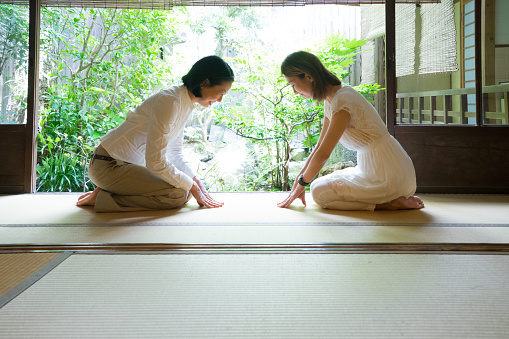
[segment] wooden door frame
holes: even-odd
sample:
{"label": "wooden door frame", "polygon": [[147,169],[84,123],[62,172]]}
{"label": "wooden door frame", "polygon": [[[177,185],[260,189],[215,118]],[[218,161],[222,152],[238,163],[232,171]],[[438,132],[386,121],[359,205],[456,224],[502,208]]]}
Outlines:
{"label": "wooden door frame", "polygon": [[27,114],[25,154],[25,170],[24,193],[32,193],[36,191],[36,175],[37,153],[37,138],[39,87],[39,63],[40,41],[40,26],[41,0],[30,0],[29,11],[29,48],[28,87],[27,110]]}
{"label": "wooden door frame", "polygon": [[40,0],[30,0],[29,5],[29,45],[28,68],[27,106],[26,115],[26,123],[22,124],[12,124],[0,125],[0,194],[8,194],[31,193],[35,192],[36,178],[35,179],[36,166],[37,146],[36,139],[38,95],[39,87],[38,83],[40,27]]}
{"label": "wooden door frame", "polygon": [[[476,116],[477,126],[457,125],[396,125],[396,98],[397,86],[395,72],[395,48],[394,39],[387,39],[386,50],[387,60],[387,126],[390,133],[400,142],[414,162],[416,170],[418,191],[423,192],[454,193],[509,193],[509,126],[485,125],[483,117],[483,98],[482,94],[483,78],[483,58],[482,37],[484,20],[482,16],[487,5],[486,0],[476,0],[475,5],[475,38]],[[395,36],[395,0],[386,0],[386,27],[387,37]]]}

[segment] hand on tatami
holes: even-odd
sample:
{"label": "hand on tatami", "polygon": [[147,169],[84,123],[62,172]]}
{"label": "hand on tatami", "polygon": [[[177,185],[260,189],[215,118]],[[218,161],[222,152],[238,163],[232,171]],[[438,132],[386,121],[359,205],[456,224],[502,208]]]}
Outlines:
{"label": "hand on tatami", "polygon": [[210,195],[206,189],[201,179],[200,178],[195,176],[194,178],[193,176],[193,181],[197,184],[200,189],[205,196],[210,199],[213,200],[210,196]]}
{"label": "hand on tatami", "polygon": [[190,191],[191,193],[198,203],[200,207],[205,206],[211,208],[219,207],[223,206],[224,203],[215,201],[215,200],[211,198],[207,191],[202,190],[195,181]]}
{"label": "hand on tatami", "polygon": [[282,208],[286,208],[290,206],[293,202],[293,201],[300,198],[305,207],[306,206],[305,193],[305,187],[301,185],[297,184],[292,190],[287,198],[283,201],[277,204],[278,207]]}

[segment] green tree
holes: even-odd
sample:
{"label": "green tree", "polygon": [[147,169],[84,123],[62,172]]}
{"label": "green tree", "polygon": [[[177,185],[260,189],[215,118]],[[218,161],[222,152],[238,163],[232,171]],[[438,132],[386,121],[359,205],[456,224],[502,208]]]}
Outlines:
{"label": "green tree", "polygon": [[15,67],[21,67],[28,54],[28,11],[23,7],[8,5],[0,5],[0,73],[1,75],[8,59],[16,60]]}
{"label": "green tree", "polygon": [[[319,135],[321,120],[323,116],[323,105],[303,98],[293,93],[281,74],[279,60],[270,60],[268,50],[264,53],[251,47],[245,47],[242,58],[234,59],[237,70],[241,69],[240,73],[244,80],[239,81],[241,85],[236,85],[235,90],[244,94],[249,103],[230,107],[226,110],[217,112],[218,122],[233,130],[239,135],[265,147],[267,163],[261,167],[266,169],[273,189],[286,190],[290,189],[289,167],[292,145],[296,141],[303,136],[303,143],[309,150],[315,145]],[[337,74],[339,78],[343,79],[350,74],[349,68],[355,61],[355,56],[359,54],[359,48],[365,44],[364,40],[350,40],[340,35],[332,35],[323,41],[314,51],[323,61],[326,67]],[[375,85],[366,87],[366,91],[377,91]]]}
{"label": "green tree", "polygon": [[[256,29],[260,27],[260,18],[253,8],[245,7],[228,7],[223,6],[207,8],[205,11],[194,11],[189,20],[190,27],[193,32],[199,34],[203,34],[212,29],[216,43],[215,55],[222,57],[228,57],[236,54],[239,46],[246,44],[259,43],[255,33]],[[202,130],[202,141],[206,143],[207,139],[207,131],[214,117],[213,111],[209,109],[198,108],[195,115],[198,120]]]}
{"label": "green tree", "polygon": [[217,112],[218,121],[222,124],[233,130],[239,135],[256,143],[265,150],[267,156],[259,158],[265,160],[261,167],[266,170],[265,175],[270,182],[273,189],[284,190],[289,189],[289,164],[291,157],[292,142],[300,131],[307,130],[323,112],[322,108],[311,101],[294,95],[280,72],[278,61],[267,59],[268,52],[257,54],[254,49],[246,48],[245,58],[233,59],[240,74],[241,79],[234,89],[245,95],[242,105],[238,104],[225,110]]}
{"label": "green tree", "polygon": [[[12,62],[14,71],[24,67],[26,74],[28,49],[28,11],[26,7],[7,5],[0,5],[0,70],[4,83],[2,85],[11,87],[14,83],[14,79],[12,79],[12,74],[4,74],[5,66],[9,60]],[[0,123],[19,123],[24,121],[24,116],[26,101],[24,94],[19,95],[21,100],[16,103],[14,110],[7,114],[7,104],[8,98],[4,98],[0,92],[0,106],[1,110],[0,119]],[[21,93],[27,93],[23,89]]]}
{"label": "green tree", "polygon": [[[39,177],[38,190],[77,191],[91,189],[86,173],[88,156],[100,137],[123,121],[127,111],[140,103],[169,77],[170,70],[162,52],[162,47],[177,42],[175,28],[175,16],[169,15],[167,11],[121,10],[111,9],[69,9],[43,8],[41,41],[42,59],[41,100],[39,158]],[[42,176],[43,167],[52,168],[63,178],[60,185],[51,184],[51,177]],[[80,170],[76,172],[76,164],[80,164]]]}
{"label": "green tree", "polygon": [[235,53],[238,45],[251,41],[256,40],[256,29],[260,27],[260,14],[255,11],[255,9],[248,7],[231,7],[222,6],[218,7],[210,7],[203,11],[193,11],[194,14],[190,17],[189,23],[193,32],[200,34],[207,32],[212,27],[216,44],[215,54],[222,57],[231,56],[228,51]]}
{"label": "green tree", "polygon": [[[325,67],[338,76],[342,80],[349,76],[352,73],[350,69],[355,62],[356,56],[360,54],[360,48],[366,44],[366,40],[351,39],[353,40],[347,39],[344,35],[338,34],[333,34],[325,39],[316,46],[316,50],[310,52],[314,52],[321,60]],[[368,101],[372,102],[371,94],[374,94],[383,89],[379,84],[373,83],[375,84],[362,84],[354,87],[357,91],[365,96]]]}

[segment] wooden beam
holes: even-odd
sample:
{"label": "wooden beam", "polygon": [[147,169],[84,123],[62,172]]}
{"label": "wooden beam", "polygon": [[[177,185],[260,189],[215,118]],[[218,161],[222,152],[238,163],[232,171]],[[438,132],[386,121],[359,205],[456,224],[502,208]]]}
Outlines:
{"label": "wooden beam", "polygon": [[395,41],[396,32],[395,31],[395,0],[387,0],[385,5],[386,23],[386,74],[387,112],[387,127],[391,135],[394,135],[394,128],[396,121],[396,94],[397,90],[396,77]]}
{"label": "wooden beam", "polygon": [[38,79],[39,67],[40,27],[40,0],[30,0],[29,43],[28,87],[27,106],[27,121],[25,135],[25,169],[24,192],[29,193],[35,192],[35,178],[37,155],[37,142],[36,137],[38,109],[38,101],[39,83]]}
{"label": "wooden beam", "polygon": [[481,23],[482,27],[482,54],[483,62],[482,66],[483,72],[483,86],[497,85],[495,82],[495,0],[482,0],[482,19]]}
{"label": "wooden beam", "polygon": [[483,70],[482,43],[482,4],[480,0],[476,0],[475,3],[475,62],[476,104],[476,126],[484,126],[483,111],[483,106],[482,101],[483,99],[482,92],[483,80],[482,82],[483,74]]}
{"label": "wooden beam", "polygon": [[74,252],[92,254],[137,253],[142,252],[165,253],[171,252],[201,254],[228,253],[232,251],[236,253],[263,253],[267,252],[272,253],[354,253],[358,252],[379,253],[435,253],[448,252],[468,254],[478,253],[482,256],[488,252],[505,253],[509,252],[509,245],[502,243],[351,243],[347,244],[337,243],[307,244],[190,244],[167,244],[163,243],[153,244],[124,244],[120,243],[110,244],[62,244],[10,244],[0,245],[0,253],[19,253],[34,252],[43,253]]}
{"label": "wooden beam", "polygon": [[[495,0],[482,0],[482,19],[481,23],[482,27],[482,54],[483,86],[497,85],[495,81],[496,76],[495,75]],[[484,107],[486,107],[485,112],[496,110],[496,97],[493,95],[486,95],[485,98]]]}

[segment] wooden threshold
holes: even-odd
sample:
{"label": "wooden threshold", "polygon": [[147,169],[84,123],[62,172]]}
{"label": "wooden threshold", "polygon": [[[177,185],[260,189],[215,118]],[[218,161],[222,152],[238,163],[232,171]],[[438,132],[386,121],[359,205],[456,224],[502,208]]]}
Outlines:
{"label": "wooden threshold", "polygon": [[157,252],[161,253],[182,251],[219,253],[228,252],[266,252],[299,253],[357,253],[361,252],[390,253],[429,252],[437,252],[449,253],[454,252],[477,253],[509,253],[509,244],[481,243],[477,244],[467,243],[442,243],[438,244],[408,243],[389,244],[385,243],[372,243],[328,244],[323,244],[8,244],[0,245],[0,253],[35,252],[56,252],[97,253],[140,252]]}

